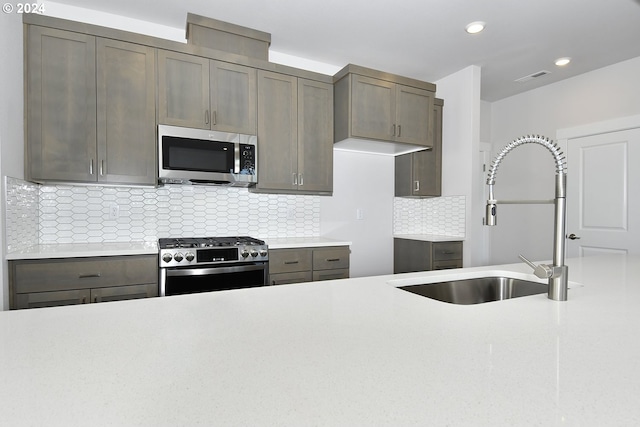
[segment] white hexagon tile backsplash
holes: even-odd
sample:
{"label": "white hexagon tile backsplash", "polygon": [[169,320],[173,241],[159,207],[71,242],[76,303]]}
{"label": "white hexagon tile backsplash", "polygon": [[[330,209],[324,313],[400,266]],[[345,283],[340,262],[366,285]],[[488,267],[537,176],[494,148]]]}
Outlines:
{"label": "white hexagon tile backsplash", "polygon": [[[37,244],[60,243],[155,241],[160,237],[218,236],[247,235],[262,238],[305,237],[319,237],[321,227],[320,196],[301,196],[252,193],[243,188],[168,185],[163,187],[147,188],[52,185],[40,185],[13,178],[5,177],[6,201],[6,244],[9,252]],[[426,199],[394,198],[393,234],[433,234],[465,237],[465,196],[451,196]]]}
{"label": "white hexagon tile backsplash", "polygon": [[289,237],[314,237],[320,234],[320,196],[306,196],[255,194],[241,188],[198,186],[176,186],[172,185],[156,188],[105,187],[91,186],[39,185],[12,178],[6,178],[7,204],[7,245],[9,250],[31,245],[53,243],[153,241],[160,237],[191,236],[217,236],[248,235],[264,238]]}

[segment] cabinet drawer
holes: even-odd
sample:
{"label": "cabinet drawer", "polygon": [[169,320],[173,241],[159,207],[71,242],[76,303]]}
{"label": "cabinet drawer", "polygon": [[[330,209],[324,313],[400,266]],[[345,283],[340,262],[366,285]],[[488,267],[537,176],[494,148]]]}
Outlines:
{"label": "cabinet drawer", "polygon": [[331,248],[315,249],[313,251],[313,270],[347,269],[349,268],[349,257],[350,251],[348,247],[329,247]]}
{"label": "cabinet drawer", "polygon": [[270,274],[269,279],[269,285],[278,285],[308,282],[312,281],[312,272],[310,270],[306,271],[286,273]]}
{"label": "cabinet drawer", "polygon": [[433,243],[432,252],[433,250],[432,257],[433,261],[448,260],[457,260],[462,259],[462,242],[437,242]]}
{"label": "cabinet drawer", "polygon": [[83,289],[138,284],[157,284],[158,280],[157,255],[142,256],[124,256],[63,259],[14,261],[12,270],[15,293],[43,292],[57,290]]}
{"label": "cabinet drawer", "polygon": [[15,308],[22,309],[48,307],[68,305],[85,304],[90,302],[90,290],[86,289],[80,290],[55,291],[49,292],[38,292],[15,295]]}
{"label": "cabinet drawer", "polygon": [[444,261],[434,261],[433,265],[432,266],[432,270],[439,270],[457,268],[462,268],[462,260],[446,260]]}
{"label": "cabinet drawer", "polygon": [[111,287],[99,288],[91,290],[91,302],[95,303],[102,302],[126,300],[153,297],[158,296],[158,284],[142,284],[140,285],[135,285]]}
{"label": "cabinet drawer", "polygon": [[312,268],[312,255],[310,249],[279,249],[275,250],[269,250],[269,272],[273,274],[311,270]]}
{"label": "cabinet drawer", "polygon": [[313,271],[313,281],[318,281],[338,279],[344,279],[349,278],[349,269],[332,269],[334,270],[329,270]]}

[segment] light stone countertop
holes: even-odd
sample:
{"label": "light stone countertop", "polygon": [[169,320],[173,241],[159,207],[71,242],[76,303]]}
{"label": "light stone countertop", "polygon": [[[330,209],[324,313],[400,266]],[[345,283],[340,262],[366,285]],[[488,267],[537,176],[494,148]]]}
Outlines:
{"label": "light stone countertop", "polygon": [[[87,257],[129,255],[158,254],[158,246],[156,241],[148,241],[146,242],[122,242],[88,243],[43,244],[35,245],[8,253],[5,258],[9,260],[42,259],[57,258]],[[307,237],[303,238],[286,238],[264,239],[271,249],[337,246],[350,246],[352,242],[321,237]]]}
{"label": "light stone countertop", "polygon": [[298,238],[282,238],[264,239],[270,249],[302,248],[307,247],[318,247],[341,246],[349,246],[353,243],[349,241],[320,237],[302,237]]}
{"label": "light stone countertop", "polygon": [[392,236],[395,238],[413,240],[428,241],[435,242],[458,241],[464,241],[465,239],[464,237],[456,236],[438,235],[430,234],[400,234]]}
{"label": "light stone countertop", "polygon": [[469,306],[446,304],[394,288],[402,285],[499,274],[533,280],[525,264],[469,268],[339,280],[84,305],[0,312],[0,396],[3,425],[132,425],[155,426],[175,425],[344,426],[362,425],[549,426],[640,426],[640,257],[613,255],[568,259],[570,286],[568,302],[550,301],[544,294]]}
{"label": "light stone countertop", "polygon": [[98,243],[77,243],[55,244],[44,244],[34,245],[23,249],[10,252],[4,257],[8,260],[39,259],[60,258],[106,256],[131,255],[158,254],[158,246],[156,241],[141,242],[120,242]]}

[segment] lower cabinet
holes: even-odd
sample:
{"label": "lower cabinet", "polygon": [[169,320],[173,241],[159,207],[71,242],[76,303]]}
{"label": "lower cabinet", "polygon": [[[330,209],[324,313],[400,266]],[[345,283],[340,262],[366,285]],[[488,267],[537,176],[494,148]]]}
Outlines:
{"label": "lower cabinet", "polygon": [[275,285],[327,280],[349,278],[349,263],[350,249],[346,246],[331,246],[333,247],[311,248],[279,249],[269,250],[269,284]]}
{"label": "lower cabinet", "polygon": [[437,270],[463,267],[462,260],[463,241],[457,241],[435,242],[410,239],[394,238],[394,273],[403,273],[421,271]]}
{"label": "lower cabinet", "polygon": [[151,297],[158,296],[158,267],[157,255],[133,255],[125,256],[24,260],[9,260],[10,309],[17,309],[93,303]]}

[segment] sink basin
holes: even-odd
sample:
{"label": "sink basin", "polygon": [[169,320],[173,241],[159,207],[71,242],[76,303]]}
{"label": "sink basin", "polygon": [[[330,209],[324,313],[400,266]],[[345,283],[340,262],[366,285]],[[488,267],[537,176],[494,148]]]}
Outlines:
{"label": "sink basin", "polygon": [[400,289],[433,299],[449,303],[464,305],[476,304],[544,293],[548,291],[548,285],[525,280],[503,277],[484,277],[480,278],[458,280],[434,283],[412,285],[399,287]]}

